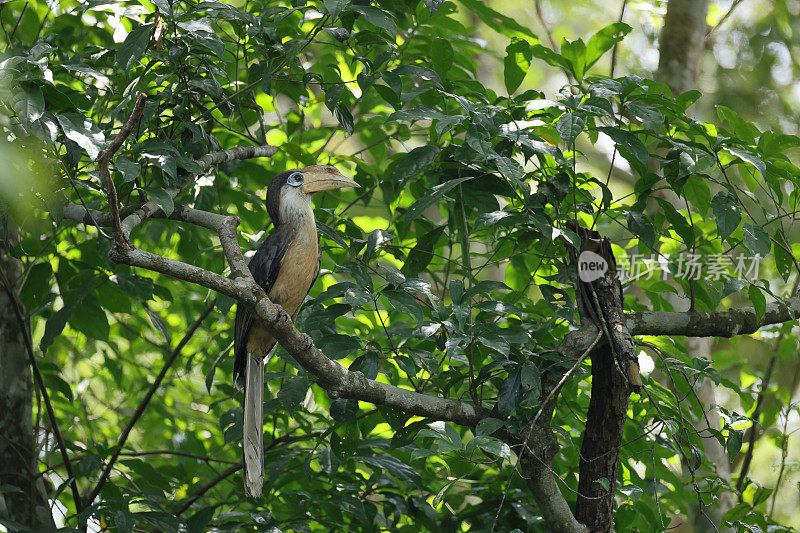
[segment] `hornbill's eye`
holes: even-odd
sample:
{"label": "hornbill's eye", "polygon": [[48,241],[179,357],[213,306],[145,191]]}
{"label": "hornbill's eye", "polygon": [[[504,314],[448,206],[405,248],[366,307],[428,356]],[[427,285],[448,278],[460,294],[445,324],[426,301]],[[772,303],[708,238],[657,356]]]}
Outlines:
{"label": "hornbill's eye", "polygon": [[298,187],[302,185],[304,180],[303,174],[300,172],[294,172],[287,178],[287,183],[292,186]]}

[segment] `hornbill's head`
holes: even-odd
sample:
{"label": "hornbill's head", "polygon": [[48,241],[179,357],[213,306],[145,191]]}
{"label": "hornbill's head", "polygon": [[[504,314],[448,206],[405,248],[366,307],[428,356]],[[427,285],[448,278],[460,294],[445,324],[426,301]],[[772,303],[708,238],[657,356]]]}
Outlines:
{"label": "hornbill's head", "polygon": [[346,177],[337,169],[330,165],[314,165],[303,168],[285,171],[275,176],[271,181],[268,187],[266,197],[266,207],[274,226],[286,223],[291,223],[310,216],[313,222],[313,205],[311,201],[311,195],[320,192],[349,187],[359,187],[358,183]]}

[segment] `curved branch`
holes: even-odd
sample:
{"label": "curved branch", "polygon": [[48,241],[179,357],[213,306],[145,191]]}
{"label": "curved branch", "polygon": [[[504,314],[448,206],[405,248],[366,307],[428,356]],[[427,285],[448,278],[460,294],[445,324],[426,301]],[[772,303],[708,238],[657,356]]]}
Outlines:
{"label": "curved branch", "polygon": [[297,330],[286,312],[271,301],[253,279],[238,245],[237,237],[238,217],[221,215],[180,206],[169,217],[217,231],[228,262],[231,266],[233,280],[193,265],[134,248],[130,250],[114,249],[110,257],[116,262],[147,269],[200,285],[231,297],[248,307],[274,337],[301,366],[317,378],[319,384],[333,398],[355,399],[438,420],[450,421],[463,425],[474,426],[489,413],[470,404],[452,399],[431,396],[368,379],[361,372],[352,372],[336,361],[331,360],[312,344],[308,337]]}

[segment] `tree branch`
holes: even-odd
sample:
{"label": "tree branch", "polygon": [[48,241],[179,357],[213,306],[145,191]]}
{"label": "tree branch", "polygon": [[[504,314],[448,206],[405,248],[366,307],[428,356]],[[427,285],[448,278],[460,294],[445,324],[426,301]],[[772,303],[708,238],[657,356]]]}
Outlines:
{"label": "tree branch", "polygon": [[[753,307],[744,307],[715,312],[690,311],[684,312],[664,312],[648,311],[625,313],[626,326],[632,335],[676,335],[694,337],[730,337],[754,333],[761,327],[796,320],[800,315],[800,297],[793,297],[782,301],[768,304],[764,314],[759,320]],[[557,349],[562,355],[574,358],[582,354],[596,336],[597,330],[593,325],[587,325],[568,333]]]}

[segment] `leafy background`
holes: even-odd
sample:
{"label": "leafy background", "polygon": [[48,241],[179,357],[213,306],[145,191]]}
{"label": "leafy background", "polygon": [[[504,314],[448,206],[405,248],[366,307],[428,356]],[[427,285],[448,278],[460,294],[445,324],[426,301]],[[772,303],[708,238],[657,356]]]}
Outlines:
{"label": "leafy background", "polygon": [[[98,500],[76,517],[63,466],[38,408],[42,470],[67,525],[167,531],[246,528],[293,530],[543,530],[543,522],[514,466],[516,456],[495,434],[500,429],[518,433],[539,408],[542,374],[562,373],[572,365],[553,349],[576,320],[568,253],[578,239],[563,223],[575,217],[611,237],[619,261],[637,254],[766,255],[760,278],[736,279],[733,262],[717,280],[641,279],[626,287],[625,310],[685,310],[688,295],[698,311],[752,305],[762,314],[767,301],[790,295],[797,278],[797,194],[795,60],[796,2],[745,2],[728,18],[731,2],[712,3],[708,21],[714,28],[699,90],[673,95],[667,86],[649,79],[664,2],[637,2],[620,22],[598,2],[542,3],[540,18],[527,2],[448,1],[159,2],[5,2],[0,13],[7,44],[0,62],[4,167],[0,172],[4,208],[23,232],[13,251],[26,265],[20,297],[30,317],[41,369],[84,493],[91,489],[150,384],[194,320],[211,304],[214,310],[190,338],[133,430]],[[138,93],[149,95],[142,120],[113,163],[113,177],[124,205],[154,198],[168,214],[174,206],[165,192],[199,169],[193,160],[212,150],[267,142],[281,148],[271,159],[229,162],[202,177],[175,202],[241,217],[241,246],[253,250],[267,233],[263,196],[270,177],[284,169],[329,161],[356,178],[362,188],[317,199],[323,271],[297,321],[326,355],[371,378],[433,394],[481,402],[493,415],[475,429],[427,421],[355,401],[331,401],[283,350],[267,366],[267,482],[263,498],[249,501],[233,468],[240,460],[241,394],[231,386],[231,300],[169,278],[113,264],[107,257],[112,242],[92,227],[63,220],[58,207],[64,198],[107,209],[95,160],[128,116]],[[686,351],[682,338],[645,338],[655,369],[644,378],[650,394],[631,402],[619,475],[616,520],[631,530],[652,531],[694,516],[698,497],[711,506],[726,492],[741,502],[725,517],[734,526],[753,530],[777,523],[796,525],[792,431],[796,428],[797,334],[790,323],[751,337],[717,341],[710,361]],[[741,493],[714,474],[690,420],[703,416],[692,389],[706,376],[717,384],[724,428],[716,435],[738,472],[757,401],[761,414],[753,466]],[[153,219],[133,234],[134,245],[220,273],[226,269],[216,238],[196,226]],[[575,500],[579,444],[588,404],[589,366],[583,366],[561,393],[554,421],[561,449],[552,464],[568,500]],[[558,50],[543,36],[550,31]]]}

